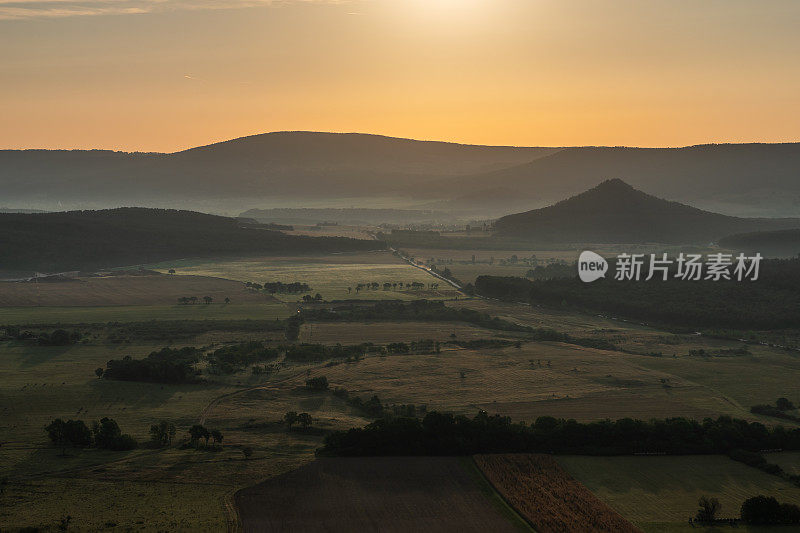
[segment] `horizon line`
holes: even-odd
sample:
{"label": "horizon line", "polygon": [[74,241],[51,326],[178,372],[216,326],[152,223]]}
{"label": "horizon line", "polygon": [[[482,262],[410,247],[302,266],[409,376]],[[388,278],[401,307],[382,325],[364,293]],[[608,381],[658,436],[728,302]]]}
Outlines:
{"label": "horizon line", "polygon": [[629,145],[605,145],[597,144],[575,145],[524,145],[502,144],[480,144],[450,140],[424,139],[376,133],[345,131],[299,130],[275,130],[224,139],[173,151],[124,150],[120,149],[91,147],[75,148],[46,148],[36,147],[14,148],[0,148],[0,152],[21,151],[100,151],[117,153],[170,155],[256,137],[280,134],[310,134],[333,135],[356,135],[425,143],[433,143],[448,144],[469,147],[533,149],[556,149],[560,150],[576,148],[606,148],[656,150],[683,149],[710,146],[761,145],[800,144],[800,140],[786,141],[773,141],[707,142],[683,145],[655,146]]}

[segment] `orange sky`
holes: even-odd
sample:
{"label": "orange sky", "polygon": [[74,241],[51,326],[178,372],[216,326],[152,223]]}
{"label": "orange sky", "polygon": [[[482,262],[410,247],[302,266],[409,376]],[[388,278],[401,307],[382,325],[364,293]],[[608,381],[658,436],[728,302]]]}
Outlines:
{"label": "orange sky", "polygon": [[486,144],[674,146],[710,142],[799,141],[800,133],[800,2],[792,0],[744,1],[740,0],[582,1],[544,0],[373,0],[369,1],[259,0],[88,0],[0,1],[0,148],[102,148],[167,152],[254,133],[281,130],[357,131],[407,137]]}

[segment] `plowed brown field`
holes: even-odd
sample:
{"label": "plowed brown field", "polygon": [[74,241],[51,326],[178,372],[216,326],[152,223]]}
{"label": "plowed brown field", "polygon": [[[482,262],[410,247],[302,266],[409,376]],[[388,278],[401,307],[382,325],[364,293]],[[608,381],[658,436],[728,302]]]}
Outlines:
{"label": "plowed brown field", "polygon": [[553,458],[547,455],[527,454],[499,454],[495,455],[475,455],[475,462],[502,496],[541,533],[589,533],[598,532],[621,533],[634,533],[640,531],[563,470]]}

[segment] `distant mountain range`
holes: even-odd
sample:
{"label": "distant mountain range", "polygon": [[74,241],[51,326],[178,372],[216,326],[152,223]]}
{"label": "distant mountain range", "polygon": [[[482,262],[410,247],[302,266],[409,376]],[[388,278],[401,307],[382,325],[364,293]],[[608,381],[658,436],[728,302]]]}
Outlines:
{"label": "distant mountain range", "polygon": [[275,204],[275,198],[289,198],[314,202],[388,195],[409,198],[415,194],[425,194],[426,184],[462,174],[495,170],[522,163],[553,153],[556,149],[476,146],[392,138],[376,135],[303,132],[277,132],[236,139],[171,154],[118,152],[95,150],[0,150],[0,183],[6,203],[57,209],[59,205],[160,205],[209,206],[224,205],[237,212],[253,207],[257,198]]}
{"label": "distant mountain range", "polygon": [[502,217],[495,222],[496,237],[524,239],[534,242],[575,243],[625,243],[706,244],[735,233],[800,228],[800,218],[741,218],[705,211],[676,202],[661,199],[638,190],[619,179],[610,179],[587,191],[547,207]]}
{"label": "distant mountain range", "polygon": [[[277,132],[236,139],[171,154],[114,152],[97,150],[0,150],[0,184],[8,207],[59,210],[78,206],[95,207],[127,205],[176,206],[206,211],[237,213],[253,208],[298,207],[390,207],[441,211],[468,216],[496,217],[529,206],[541,207],[586,189],[604,179],[620,178],[638,188],[714,211],[747,216],[791,216],[800,215],[800,143],[703,145],[681,148],[583,147],[569,148],[492,147],[394,138],[375,135],[304,132]],[[376,198],[392,198],[394,202],[375,203]]]}
{"label": "distant mountain range", "polygon": [[335,237],[309,237],[290,235],[256,224],[230,218],[186,211],[136,208],[120,208],[108,210],[63,212],[42,214],[0,214],[0,268],[5,272],[22,273],[91,270],[157,262],[182,258],[354,251],[379,249],[385,247],[381,242]]}
{"label": "distant mountain range", "polygon": [[636,187],[662,197],[671,198],[710,210],[743,216],[800,216],[800,143],[778,144],[737,144],[703,145],[680,148],[587,147],[567,148],[527,163],[503,169],[454,178],[440,182],[437,186],[460,191],[463,196],[471,191],[501,189],[508,192],[503,197],[493,196],[494,203],[521,198],[543,206],[570,195],[574,195],[605,179],[619,178]]}

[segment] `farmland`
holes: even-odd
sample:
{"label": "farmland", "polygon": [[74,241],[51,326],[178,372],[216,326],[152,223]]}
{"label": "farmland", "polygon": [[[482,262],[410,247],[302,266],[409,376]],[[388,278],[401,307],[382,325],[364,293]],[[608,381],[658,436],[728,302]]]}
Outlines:
{"label": "farmland", "polygon": [[502,455],[475,455],[475,462],[492,484],[534,527],[539,533],[570,532],[623,532],[634,533],[639,531],[565,472],[552,457],[544,455],[522,454],[506,454]]}
{"label": "farmland", "polygon": [[[253,497],[276,498],[274,483],[307,484],[328,472],[343,485],[343,496],[373,502],[363,516],[342,510],[342,521],[375,517],[409,525],[385,514],[404,507],[423,509],[428,520],[442,512],[436,501],[449,505],[471,520],[496,530],[521,524],[475,470],[473,463],[454,459],[401,467],[391,460],[373,466],[386,474],[376,493],[408,502],[389,509],[378,508],[362,475],[349,484],[340,466],[320,467],[313,457],[328,432],[366,425],[373,417],[333,390],[337,388],[365,401],[376,395],[387,408],[410,405],[471,416],[481,410],[530,422],[542,415],[589,421],[607,418],[715,417],[723,414],[774,425],[775,419],[749,413],[750,406],[792,395],[799,360],[791,352],[750,343],[740,356],[693,356],[689,351],[703,349],[712,354],[746,346],[738,341],[667,332],[606,317],[459,296],[449,288],[427,289],[437,279],[385,252],[238,260],[187,260],[157,265],[163,275],[90,277],[74,282],[6,284],[0,324],[19,324],[45,333],[59,325],[83,333],[82,341],[66,346],[43,346],[30,339],[0,341],[0,410],[4,432],[0,467],[10,480],[2,497],[0,528],[30,526],[53,527],[68,513],[76,529],[101,529],[108,523],[135,529],[219,530],[235,519],[232,504],[235,491],[255,486]],[[440,342],[439,353],[388,353],[379,349],[357,358],[300,362],[277,358],[267,374],[253,373],[250,368],[224,375],[204,374],[202,383],[178,385],[97,379],[94,370],[128,355],[137,360],[166,346],[215,349],[241,341],[259,341],[272,348],[287,343],[283,330],[257,324],[295,315],[300,294],[268,294],[243,288],[242,281],[306,282],[326,300],[445,298],[447,306],[468,308],[523,326],[554,329],[577,338],[608,341],[615,351],[558,342],[532,341],[524,331],[503,331],[461,322],[437,322],[409,319],[303,322],[297,342],[336,345],[410,343],[428,338]],[[708,485],[676,495],[669,514],[637,509],[644,490],[625,492],[613,484],[614,460],[640,459],[653,462],[627,469],[630,484],[647,482],[636,475],[665,458],[608,458],[609,463],[578,463],[606,458],[567,458],[561,463],[568,472],[626,518],[648,531],[676,527],[694,512],[697,497]],[[71,450],[62,458],[41,429],[54,417],[91,421],[109,415],[144,446],[124,453],[97,449]],[[729,485],[718,495],[728,511],[738,498],[766,492],[781,497],[794,490],[779,478],[719,457],[740,478],[755,481]],[[346,287],[388,276],[427,284],[425,291],[373,290],[348,295]],[[189,447],[188,429],[198,422],[224,433],[224,445],[214,452]],[[147,445],[149,426],[165,419],[178,427],[175,445],[159,449]],[[320,512],[320,503],[293,501],[279,521]],[[307,413],[314,420],[310,429],[288,428],[281,420],[290,411]],[[212,304],[177,304],[179,296],[213,296]],[[330,390],[308,390],[306,379],[325,376]],[[426,497],[409,491],[411,481],[431,487]],[[793,454],[779,460],[790,472]],[[82,498],[62,494],[77,486]],[[441,473],[440,486],[424,476]],[[120,503],[108,509],[108,493]],[[275,478],[309,465],[289,478]],[[254,323],[237,329],[237,321],[249,320]],[[347,466],[357,476],[364,466]],[[153,330],[152,319],[165,326]]]}
{"label": "farmland", "polygon": [[245,530],[337,531],[372,530],[378,523],[380,531],[476,531],[510,532],[527,530],[524,524],[509,519],[509,511],[491,499],[470,474],[467,466],[457,458],[326,458],[307,465],[295,471],[239,492],[236,497]]}
{"label": "farmland", "polygon": [[722,505],[720,513],[721,517],[736,517],[745,498],[760,494],[769,494],[791,503],[800,503],[800,488],[779,478],[721,456],[590,457],[582,456],[566,456],[558,458],[559,463],[576,479],[582,483],[601,499],[629,520],[646,531],[674,531],[693,530],[686,523],[696,510],[698,498],[703,495],[716,497]]}
{"label": "farmland", "polygon": [[[313,295],[319,293],[326,300],[360,299],[375,300],[397,299],[410,300],[421,298],[448,299],[456,297],[458,293],[443,282],[438,290],[428,290],[428,284],[438,281],[425,272],[410,265],[388,252],[377,251],[368,253],[268,258],[245,258],[238,260],[200,261],[177,261],[154,266],[161,271],[175,270],[177,274],[186,274],[216,277],[245,282],[249,281],[259,283],[280,281],[284,283],[301,282],[309,285],[310,293],[290,294],[275,294],[276,298],[288,302],[297,302],[305,294]],[[425,290],[394,287],[390,290],[384,290],[383,283],[396,284],[401,281],[404,286],[415,282],[424,284]],[[380,287],[376,289],[355,290],[358,284],[377,283]]]}
{"label": "farmland", "polygon": [[120,275],[67,278],[62,281],[22,282],[0,282],[0,305],[3,309],[11,307],[57,307],[61,306],[90,307],[134,306],[170,306],[176,304],[179,298],[195,296],[201,300],[205,296],[211,296],[217,303],[221,303],[227,298],[236,303],[258,304],[277,303],[275,299],[267,295],[248,290],[242,283],[223,279],[198,276],[154,275]]}

